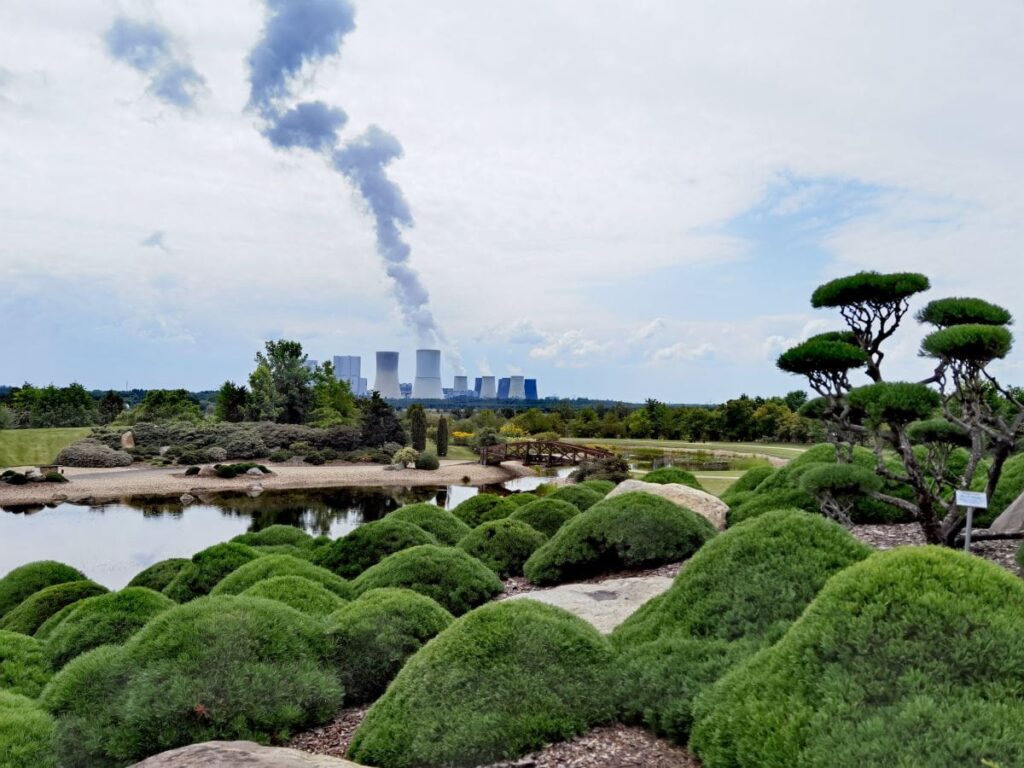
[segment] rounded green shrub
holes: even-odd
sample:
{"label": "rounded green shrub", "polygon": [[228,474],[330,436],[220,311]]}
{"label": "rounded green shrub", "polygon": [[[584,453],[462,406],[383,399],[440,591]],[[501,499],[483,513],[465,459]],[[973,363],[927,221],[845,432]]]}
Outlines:
{"label": "rounded green shrub", "polygon": [[808,493],[798,488],[784,488],[765,492],[755,492],[753,496],[731,508],[727,514],[727,526],[731,527],[744,521],[774,510],[795,508],[814,513],[820,513],[820,507],[817,501]]}
{"label": "rounded green shrub", "polygon": [[433,545],[423,545],[396,552],[361,574],[352,583],[355,593],[360,595],[372,589],[384,587],[400,587],[409,589],[432,598],[454,615],[458,616],[487,601],[503,591],[503,585],[492,570],[459,548]]}
{"label": "rounded green shrub", "polygon": [[247,739],[260,741],[283,740],[293,731],[325,721],[336,713],[344,692],[329,662],[329,647],[322,622],[275,601],[248,597],[208,597],[175,607],[155,618],[121,647],[103,646],[72,661],[52,679],[41,701],[57,718],[57,737],[60,750],[74,748],[75,757],[91,765],[124,765],[161,751],[201,741]]}
{"label": "rounded green shrub", "polygon": [[645,482],[663,484],[680,484],[702,490],[703,489],[696,477],[690,472],[674,467],[663,467],[646,473],[642,479]]}
{"label": "rounded green shrub", "polygon": [[333,644],[333,658],[345,689],[347,705],[372,701],[379,697],[407,660],[429,640],[449,626],[453,620],[451,614],[430,598],[408,589],[382,588],[367,591],[358,599],[334,612],[328,619],[328,635]]}
{"label": "rounded green shrub", "polygon": [[506,500],[518,507],[521,507],[529,504],[539,499],[541,497],[536,494],[531,492],[521,492],[517,493],[514,493],[509,496],[505,497]]}
{"label": "rounded green shrub", "polygon": [[275,524],[256,532],[250,532],[236,536],[230,541],[250,546],[266,546],[289,545],[301,547],[307,545],[312,541],[312,537],[305,531],[292,525]]}
{"label": "rounded green shrub", "polygon": [[531,556],[524,566],[524,573],[530,581],[539,584],[549,584],[585,578],[599,573],[623,569],[643,568],[683,560],[698,550],[703,543],[714,535],[714,529],[706,519],[663,498],[640,492],[631,492],[603,501],[567,522],[554,536]]}
{"label": "rounded green shrub", "polygon": [[927,336],[921,343],[922,353],[927,356],[947,361],[960,360],[975,366],[984,366],[997,359],[1002,359],[1010,352],[1013,342],[1012,333],[1005,327],[982,324],[966,324],[953,326],[935,331]]}
{"label": "rounded green shrub", "polygon": [[418,456],[414,463],[415,468],[419,470],[438,470],[440,465],[438,457],[434,453],[424,452]]}
{"label": "rounded green shrub", "polygon": [[823,464],[807,471],[800,478],[800,488],[807,493],[816,497],[827,495],[839,497],[866,495],[879,490],[882,486],[882,480],[874,471],[854,464]]}
{"label": "rounded green shrub", "polygon": [[127,587],[142,587],[162,592],[189,562],[189,558],[169,558],[152,564],[139,573],[128,583]]}
{"label": "rounded green shrub", "polygon": [[481,493],[462,502],[452,510],[453,514],[470,528],[474,528],[482,523],[507,517],[515,511],[516,506],[502,497],[494,494]]}
{"label": "rounded green shrub", "polygon": [[565,740],[611,718],[614,711],[611,688],[613,654],[608,643],[588,624],[566,612],[528,599],[489,604],[456,621],[412,658],[372,708],[353,738],[349,758],[384,768],[405,768],[413,766],[474,766],[517,757],[554,741]]}
{"label": "rounded green shrub", "polygon": [[50,715],[29,698],[9,691],[0,690],[0,764],[6,768],[55,768],[57,764],[53,741],[54,722]]}
{"label": "rounded green shrub", "polygon": [[417,525],[389,517],[359,526],[345,536],[318,550],[313,559],[315,563],[343,577],[353,578],[393,553],[419,545],[437,543],[436,538]]}
{"label": "rounded green shrub", "polygon": [[28,635],[34,634],[45,621],[62,609],[80,600],[107,592],[106,588],[89,580],[81,580],[52,585],[34,593],[0,619],[0,629],[18,632]]}
{"label": "rounded green shrub", "polygon": [[727,497],[734,496],[739,493],[754,491],[761,483],[774,473],[774,468],[769,465],[759,465],[748,470],[733,483],[722,496],[722,499],[731,505],[731,502],[727,501]]}
{"label": "rounded green shrub", "polygon": [[545,542],[546,537],[526,523],[508,518],[482,523],[474,529],[458,543],[458,547],[479,560],[502,578],[522,575],[524,562]]}
{"label": "rounded green shrub", "polygon": [[1024,492],[1024,452],[1010,457],[1004,464],[1000,479],[989,503],[988,515],[993,519],[1000,514]]}
{"label": "rounded green shrub", "polygon": [[212,595],[238,595],[260,581],[281,576],[299,576],[319,584],[343,599],[349,599],[352,595],[351,587],[348,582],[326,569],[310,562],[287,554],[274,554],[261,557],[245,564],[229,574],[213,588]]}
{"label": "rounded green shrub", "polygon": [[1013,318],[1010,312],[1001,306],[977,298],[952,297],[931,301],[917,313],[918,322],[931,324],[941,328],[964,324],[1005,325],[1012,323]]}
{"label": "rounded green shrub", "polygon": [[943,418],[935,418],[914,422],[908,425],[906,432],[909,439],[917,445],[932,443],[968,448],[971,444],[970,434],[964,429]]}
{"label": "rounded green shrub", "polygon": [[858,412],[865,414],[867,422],[876,425],[885,424],[906,425],[912,422],[930,418],[941,405],[941,398],[938,392],[920,383],[904,382],[879,382],[855,388],[848,393],[847,398],[851,406]]}
{"label": "rounded green shrub", "polygon": [[139,587],[128,587],[118,592],[108,593],[89,598],[74,604],[66,617],[48,634],[45,644],[46,655],[55,669],[59,669],[72,659],[93,648],[107,644],[120,644],[144,626],[152,618],[176,605],[171,599],[150,589]]}
{"label": "rounded green shrub", "polygon": [[567,521],[580,514],[579,509],[569,502],[548,497],[540,499],[524,506],[511,515],[509,519],[522,521],[550,539]]}
{"label": "rounded green shrub", "polygon": [[0,618],[34,593],[46,587],[62,583],[84,580],[85,576],[75,568],[56,561],[35,561],[14,569],[0,579]]}
{"label": "rounded green shrub", "polygon": [[211,546],[193,556],[188,564],[184,566],[165,588],[163,593],[177,602],[184,603],[209,593],[226,576],[242,566],[261,557],[255,549],[232,541]]}
{"label": "rounded green shrub", "polygon": [[344,605],[345,600],[329,590],[321,584],[301,576],[277,576],[257,582],[240,594],[244,596],[275,600],[311,616],[324,617]]}
{"label": "rounded green shrub", "polygon": [[777,367],[786,372],[800,375],[841,374],[864,366],[867,362],[867,356],[860,348],[846,342],[812,338],[797,345],[781,354],[777,360]]}
{"label": "rounded green shrub", "polygon": [[874,271],[863,271],[858,273],[834,279],[816,288],[812,295],[811,304],[816,308],[864,304],[885,303],[903,300],[915,294],[929,289],[930,283],[927,277],[919,273],[881,273]]}
{"label": "rounded green shrub", "polygon": [[435,537],[439,543],[447,545],[454,545],[472,529],[450,512],[434,504],[423,502],[404,506],[388,514],[385,519],[392,519],[416,525]]}
{"label": "rounded green shrub", "polygon": [[43,644],[35,638],[16,632],[0,630],[0,690],[33,698],[37,697],[52,675],[52,669],[46,656]]}
{"label": "rounded green shrub", "polygon": [[559,500],[569,502],[575,506],[581,511],[585,511],[602,500],[602,495],[591,489],[577,485],[578,486],[562,486],[544,498]]}
{"label": "rounded green shrub", "polygon": [[616,485],[614,481],[606,479],[594,478],[579,482],[578,486],[592,490],[604,497],[614,489]]}
{"label": "rounded green shrub", "polygon": [[934,547],[909,547],[878,553],[832,577],[783,638],[731,671],[697,700],[691,746],[706,766],[887,765],[925,768],[990,764],[1007,766],[1024,764],[1024,584],[1000,567],[967,554]]}

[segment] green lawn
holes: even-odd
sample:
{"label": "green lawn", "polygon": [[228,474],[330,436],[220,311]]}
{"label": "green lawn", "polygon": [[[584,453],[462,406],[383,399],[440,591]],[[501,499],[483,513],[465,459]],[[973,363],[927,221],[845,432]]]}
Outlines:
{"label": "green lawn", "polygon": [[[466,446],[460,446],[449,443],[448,454],[444,457],[440,457],[445,460],[468,461],[479,461],[479,454],[472,449]],[[426,451],[436,453],[436,443],[428,439]]]}
{"label": "green lawn", "polygon": [[604,445],[625,448],[650,448],[681,451],[729,451],[737,453],[753,453],[788,459],[796,458],[810,446],[790,444],[713,442],[699,443],[670,440],[642,439],[564,438],[565,442],[581,444]]}
{"label": "green lawn", "polygon": [[34,429],[0,430],[0,468],[51,463],[58,453],[66,446],[88,435],[92,429],[86,428],[56,428]]}

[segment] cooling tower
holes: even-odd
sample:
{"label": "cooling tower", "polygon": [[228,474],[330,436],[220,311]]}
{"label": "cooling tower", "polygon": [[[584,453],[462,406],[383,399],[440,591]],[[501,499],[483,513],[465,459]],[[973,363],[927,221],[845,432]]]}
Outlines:
{"label": "cooling tower", "polygon": [[454,376],[453,390],[455,394],[465,394],[468,390],[468,376]]}
{"label": "cooling tower", "polygon": [[412,399],[442,399],[443,395],[440,374],[441,354],[440,350],[426,349],[418,349],[416,353],[416,374],[413,385]]}
{"label": "cooling tower", "polygon": [[377,351],[376,356],[376,374],[374,388],[383,397],[389,399],[397,399],[401,397],[398,373],[398,367],[399,353],[394,351]]}
{"label": "cooling tower", "polygon": [[535,401],[539,399],[538,395],[537,380],[528,378],[525,381],[525,396],[527,400]]}
{"label": "cooling tower", "polygon": [[497,395],[497,399],[502,400],[506,400],[509,398],[510,384],[510,377],[503,377],[498,380]]}
{"label": "cooling tower", "polygon": [[481,379],[481,384],[479,392],[479,397],[482,399],[496,399],[496,385],[494,376],[483,376]]}
{"label": "cooling tower", "polygon": [[511,376],[508,395],[508,399],[513,400],[520,400],[525,399],[525,380],[523,376]]}

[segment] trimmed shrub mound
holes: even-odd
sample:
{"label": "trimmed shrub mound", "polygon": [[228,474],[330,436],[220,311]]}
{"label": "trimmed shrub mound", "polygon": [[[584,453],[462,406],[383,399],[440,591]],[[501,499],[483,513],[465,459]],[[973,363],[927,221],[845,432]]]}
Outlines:
{"label": "trimmed shrub mound", "polygon": [[543,498],[522,507],[509,517],[513,520],[518,520],[527,524],[550,539],[567,521],[580,514],[578,508],[568,502],[550,498]]}
{"label": "trimmed shrub mound", "polygon": [[645,482],[663,484],[680,484],[695,488],[700,490],[704,490],[697,479],[691,472],[674,467],[663,467],[646,473],[641,479]]}
{"label": "trimmed shrub mound", "polygon": [[545,542],[547,537],[523,521],[507,518],[482,524],[474,529],[459,542],[458,547],[479,560],[494,571],[502,578],[522,575],[524,562]]}
{"label": "trimmed shrub mound", "polygon": [[474,528],[483,523],[507,517],[515,511],[516,506],[503,497],[487,493],[481,493],[460,503],[451,512],[470,528]]}
{"label": "trimmed shrub mound", "polygon": [[48,560],[31,562],[12,570],[0,580],[0,618],[34,593],[46,587],[62,583],[84,580],[86,576],[72,567],[56,561]]}
{"label": "trimmed shrub mound", "polygon": [[121,591],[91,597],[72,606],[67,616],[47,635],[45,646],[46,655],[55,669],[59,669],[72,659],[91,649],[101,645],[122,643],[145,625],[151,618],[176,605],[171,599],[150,589],[138,587],[128,587]]}
{"label": "trimmed shrub mound", "polygon": [[730,672],[697,700],[691,745],[709,768],[723,766],[868,765],[919,766],[923,768],[991,764],[1007,766],[1024,764],[1024,586],[1018,578],[980,558],[937,547],[912,547],[877,553],[833,577],[781,640]]}
{"label": "trimmed shrub mound", "polygon": [[20,633],[0,630],[0,690],[33,698],[37,697],[52,675],[52,671],[41,642],[34,638]]}
{"label": "trimmed shrub mound", "polygon": [[369,590],[384,587],[403,587],[432,598],[454,615],[458,616],[487,601],[503,591],[503,585],[492,570],[459,548],[434,545],[422,545],[394,553],[363,573],[352,582],[356,595],[361,595]]}
{"label": "trimmed shrub mound", "polygon": [[595,504],[602,500],[602,495],[592,489],[578,485],[574,486],[562,486],[552,493],[547,495],[546,498],[560,500],[568,502],[572,504],[582,511],[585,511]]}
{"label": "trimmed shrub mound", "polygon": [[549,584],[585,578],[599,573],[624,569],[642,568],[685,559],[697,551],[704,542],[714,536],[715,530],[704,518],[665,499],[645,493],[632,492],[603,501],[565,523],[559,531],[530,557],[523,570],[528,579],[536,584]]}
{"label": "trimmed shrub mound", "polygon": [[0,764],[6,768],[53,768],[57,765],[53,745],[54,720],[31,699],[13,692],[0,690]]}
{"label": "trimmed shrub mound", "polygon": [[610,697],[613,655],[607,642],[592,626],[562,610],[529,599],[488,604],[456,622],[411,659],[367,715],[351,743],[349,758],[383,768],[404,768],[414,766],[474,766],[517,757],[553,741],[565,740],[613,717],[614,705]]}
{"label": "trimmed shrub mound", "polygon": [[54,463],[62,466],[75,467],[88,467],[109,468],[130,466],[133,462],[132,456],[125,452],[114,449],[94,439],[86,438],[70,445],[59,452]]}
{"label": "trimmed shrub mound", "polygon": [[277,601],[309,615],[320,617],[326,616],[344,605],[345,600],[319,583],[301,576],[279,576],[259,581],[242,592],[243,596],[263,598]]}
{"label": "trimmed shrub mound", "polygon": [[393,553],[419,545],[437,543],[437,539],[417,525],[388,517],[380,520],[360,525],[345,536],[318,550],[312,559],[315,563],[343,577],[353,578]]}
{"label": "trimmed shrub mound", "polygon": [[266,546],[289,545],[301,547],[311,543],[312,537],[305,531],[292,525],[274,524],[259,531],[242,534],[234,537],[230,541],[250,546]]}
{"label": "trimmed shrub mound", "polygon": [[161,593],[190,561],[186,558],[171,558],[156,562],[139,573],[128,583],[127,587],[144,587]]}
{"label": "trimmed shrub mound", "polygon": [[385,519],[392,519],[416,525],[435,537],[439,543],[447,545],[454,545],[472,529],[450,512],[430,503],[423,502],[404,506],[388,514]]}
{"label": "trimmed shrub mound", "polygon": [[514,493],[509,496],[505,497],[506,500],[518,507],[524,506],[536,501],[541,497],[531,492],[521,492],[517,493]]}
{"label": "trimmed shrub mound", "polygon": [[599,494],[603,497],[613,490],[616,484],[613,480],[595,478],[581,481],[577,486],[592,490]]}
{"label": "trimmed shrub mound", "polygon": [[815,499],[804,491],[798,488],[784,488],[765,492],[756,491],[752,496],[731,508],[727,514],[727,526],[729,527],[771,511],[783,509],[799,509],[816,514],[820,513],[820,507]]}
{"label": "trimmed shrub mound", "polygon": [[165,595],[178,602],[183,603],[207,594],[226,576],[242,566],[260,557],[256,549],[237,543],[230,542],[214,545],[194,555],[191,560],[171,581],[163,591]]}
{"label": "trimmed shrub mound", "polygon": [[415,468],[421,470],[435,470],[439,469],[439,458],[433,453],[429,453],[425,452],[420,454],[414,463]]}
{"label": "trimmed shrub mound", "polygon": [[753,491],[765,480],[775,472],[774,468],[769,465],[759,465],[748,470],[729,486],[725,493],[721,496],[722,500],[731,506],[734,506],[735,497],[739,494]]}
{"label": "trimmed shrub mound", "polygon": [[177,746],[216,739],[284,740],[292,731],[328,720],[342,703],[342,688],[327,659],[329,646],[320,621],[274,601],[247,597],[205,597],[162,613],[121,647],[102,646],[72,661],[55,676],[43,694],[42,702],[57,718],[57,752],[87,765],[120,766]]}
{"label": "trimmed shrub mound", "polygon": [[261,557],[245,564],[225,577],[211,592],[215,595],[238,595],[260,581],[280,576],[299,576],[319,584],[343,599],[352,598],[352,590],[348,582],[333,573],[306,560],[285,554],[273,554]]}
{"label": "trimmed shrub mound", "polygon": [[106,588],[89,580],[81,580],[52,585],[34,593],[0,619],[0,629],[18,632],[28,635],[34,634],[46,620],[65,607],[84,599],[107,592]]}
{"label": "trimmed shrub mound", "polygon": [[383,588],[368,591],[355,601],[337,610],[330,616],[328,636],[334,645],[333,658],[345,689],[347,705],[372,701],[379,697],[407,660],[429,640],[449,626],[453,620],[452,615],[432,599],[407,589]]}

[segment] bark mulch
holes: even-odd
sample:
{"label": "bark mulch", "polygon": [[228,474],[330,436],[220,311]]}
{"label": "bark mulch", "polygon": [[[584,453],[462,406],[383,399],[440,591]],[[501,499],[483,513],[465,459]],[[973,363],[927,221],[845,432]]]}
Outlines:
{"label": "bark mulch", "polygon": [[686,749],[656,737],[645,729],[617,724],[597,728],[570,741],[551,745],[540,751],[514,761],[493,764],[487,768],[700,768],[701,762]]}
{"label": "bark mulch", "polygon": [[343,709],[329,724],[298,734],[285,745],[308,753],[344,758],[353,736],[369,709],[369,705]]}
{"label": "bark mulch", "polygon": [[[885,550],[900,546],[920,546],[926,543],[924,536],[918,524],[874,525],[858,525],[853,527],[851,532],[860,540],[880,550]],[[1016,575],[1021,576],[1021,570],[1014,557],[1022,542],[1018,540],[993,540],[991,541],[972,541],[971,552],[976,555],[1000,565]],[[974,532],[982,532],[982,528]]]}

